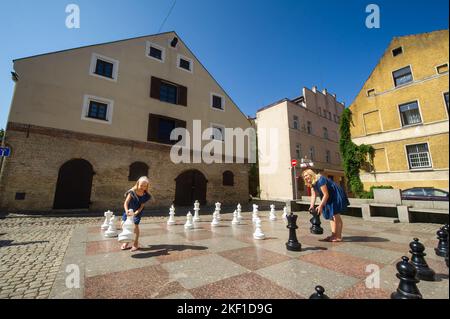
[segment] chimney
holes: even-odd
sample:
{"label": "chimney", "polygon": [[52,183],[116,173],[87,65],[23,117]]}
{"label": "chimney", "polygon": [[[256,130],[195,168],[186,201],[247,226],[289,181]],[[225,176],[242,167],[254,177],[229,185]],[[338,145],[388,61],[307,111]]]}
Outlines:
{"label": "chimney", "polygon": [[323,89],[322,92],[324,95],[327,95],[327,89]]}
{"label": "chimney", "polygon": [[317,86],[313,86],[312,91],[315,93],[317,93]]}

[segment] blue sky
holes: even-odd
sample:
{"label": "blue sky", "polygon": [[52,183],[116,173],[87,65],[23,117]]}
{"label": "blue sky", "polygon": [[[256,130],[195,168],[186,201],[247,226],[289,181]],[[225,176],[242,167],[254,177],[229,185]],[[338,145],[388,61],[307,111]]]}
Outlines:
{"label": "blue sky", "polygon": [[[245,114],[254,116],[257,109],[285,97],[292,98],[301,95],[301,88],[316,85],[321,89],[326,88],[347,105],[351,103],[393,37],[444,29],[448,29],[449,5],[447,0],[344,0],[177,0],[174,9],[166,21],[161,31],[175,30]],[[39,1],[1,0],[0,8],[0,128],[5,128],[14,86],[10,74],[13,59],[70,48],[157,33],[174,0],[43,0]],[[378,4],[381,12],[381,28],[368,30],[365,25],[366,16],[365,7],[372,3]],[[71,3],[78,4],[81,12],[81,29],[67,29],[65,7]]]}

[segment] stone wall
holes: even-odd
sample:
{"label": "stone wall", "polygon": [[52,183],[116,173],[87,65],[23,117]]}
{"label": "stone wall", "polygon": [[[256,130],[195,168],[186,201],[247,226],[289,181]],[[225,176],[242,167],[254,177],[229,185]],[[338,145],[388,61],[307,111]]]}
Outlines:
{"label": "stone wall", "polygon": [[[209,205],[219,200],[225,204],[234,204],[248,201],[248,164],[174,164],[170,159],[170,146],[153,143],[143,143],[54,129],[31,126],[13,125],[9,122],[6,138],[6,145],[12,148],[12,155],[5,160],[0,181],[0,210],[4,212],[25,211],[48,211],[52,210],[59,169],[63,164],[72,159],[85,159],[92,165],[95,173],[92,186],[90,210],[94,211],[110,209],[121,209],[124,200],[123,193],[135,183],[128,180],[130,164],[137,161],[146,163],[149,167],[149,177],[151,181],[150,191],[153,196],[153,201],[147,205],[152,207],[168,207],[175,199],[175,178],[181,173],[189,169],[196,169],[202,172],[208,181],[206,198]],[[230,169],[234,174],[234,186],[222,186],[222,173]],[[16,200],[15,195],[19,192],[26,193],[24,200]]]}

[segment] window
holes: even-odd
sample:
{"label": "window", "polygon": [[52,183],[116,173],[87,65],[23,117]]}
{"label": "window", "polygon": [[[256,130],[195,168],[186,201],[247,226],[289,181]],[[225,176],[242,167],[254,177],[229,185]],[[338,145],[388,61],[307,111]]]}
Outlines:
{"label": "window", "polygon": [[315,153],[314,148],[312,145],[309,150],[309,159],[312,161],[316,160],[315,159],[315,155],[314,157]]}
{"label": "window", "polygon": [[224,111],[224,97],[220,95],[215,93],[211,93],[211,106],[213,109],[220,110]]}
{"label": "window", "polygon": [[177,66],[178,68],[188,72],[193,73],[193,60],[187,57],[183,56],[179,54],[177,57]]}
{"label": "window", "polygon": [[406,84],[413,81],[412,73],[411,70],[410,66],[408,66],[393,72],[394,82],[396,87],[399,86]]}
{"label": "window", "polygon": [[102,120],[106,120],[107,109],[108,105],[107,104],[94,101],[90,101],[89,104],[88,113],[87,117]]}
{"label": "window", "polygon": [[329,163],[330,163],[331,158],[329,157],[331,157],[330,152],[329,150],[326,150],[326,162]]}
{"label": "window", "polygon": [[403,51],[402,47],[399,47],[394,49],[393,48],[392,53],[394,57],[399,55],[403,53]]}
{"label": "window", "polygon": [[312,134],[312,125],[310,121],[307,121],[307,132],[308,134]]}
{"label": "window", "polygon": [[154,114],[149,114],[149,118],[148,133],[147,140],[149,141],[162,143],[167,144],[174,144],[180,141],[182,137],[179,135],[177,140],[171,140],[170,137],[172,130],[176,128],[186,128],[186,122],[184,121],[173,118],[163,116]]}
{"label": "window", "polygon": [[319,106],[318,111],[318,115],[321,116],[322,114],[321,108]]}
{"label": "window", "polygon": [[444,93],[444,99],[446,106],[448,114],[449,112],[449,92],[445,92],[447,93]]}
{"label": "window", "polygon": [[301,159],[301,144],[296,144],[296,157],[297,159]]}
{"label": "window", "polygon": [[95,74],[106,77],[113,78],[113,63],[108,62],[100,59],[97,59]]}
{"label": "window", "polygon": [[427,168],[431,167],[431,162],[427,142],[422,144],[410,145],[406,146],[409,164],[410,169],[421,168]]}
{"label": "window", "polygon": [[129,173],[128,180],[131,181],[136,181],[142,176],[148,176],[148,172],[149,168],[148,165],[142,162],[135,162],[131,164],[129,168]]}
{"label": "window", "polygon": [[328,137],[328,129],[325,127],[323,127],[323,137],[326,139],[328,139],[329,135]]}
{"label": "window", "polygon": [[448,64],[446,63],[441,65],[440,65],[436,67],[436,70],[438,74],[440,74],[447,73],[449,70]]}
{"label": "window", "polygon": [[416,124],[421,123],[421,118],[419,110],[417,101],[413,102],[412,102],[404,104],[399,106],[400,113],[402,124],[403,126]]}
{"label": "window", "polygon": [[211,138],[213,140],[224,141],[225,137],[225,131],[223,126],[214,124],[211,124],[211,127],[213,130]]}
{"label": "window", "polygon": [[293,119],[293,127],[294,129],[298,129],[299,127],[298,120],[298,116],[295,116],[294,114]]}
{"label": "window", "polygon": [[112,122],[113,101],[108,99],[93,96],[89,95],[85,95],[84,98],[81,120],[93,121],[98,123],[111,124]]}
{"label": "window", "polygon": [[100,78],[112,81],[117,81],[118,73],[119,61],[111,58],[100,55],[96,53],[93,53],[91,59],[90,71],[90,75]]}
{"label": "window", "polygon": [[332,119],[331,112],[328,112],[328,119],[331,120]]}
{"label": "window", "polygon": [[368,97],[375,96],[375,89],[371,89],[367,90],[367,95]]}
{"label": "window", "polygon": [[157,99],[164,102],[180,105],[187,106],[187,88],[181,85],[169,82],[159,78],[153,77],[151,79],[150,97]]}
{"label": "window", "polygon": [[154,43],[148,42],[147,40],[146,45],[146,56],[150,58],[159,62],[164,62],[165,60],[165,48]]}
{"label": "window", "polygon": [[177,104],[177,86],[164,82],[162,82],[160,88],[160,101],[169,102],[167,103]]}
{"label": "window", "polygon": [[223,174],[223,186],[234,186],[234,176],[233,172],[229,171],[225,171]]}

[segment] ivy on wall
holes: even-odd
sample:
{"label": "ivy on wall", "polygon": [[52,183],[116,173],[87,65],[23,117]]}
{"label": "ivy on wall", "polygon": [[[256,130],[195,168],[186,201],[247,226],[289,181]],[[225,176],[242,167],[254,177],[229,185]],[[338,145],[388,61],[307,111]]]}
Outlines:
{"label": "ivy on wall", "polygon": [[372,146],[363,144],[359,145],[359,146],[352,142],[351,137],[350,126],[352,123],[352,114],[350,109],[346,108],[342,114],[339,128],[340,132],[340,138],[339,145],[342,158],[345,176],[351,191],[356,196],[362,198],[370,197],[370,193],[363,190],[363,182],[361,182],[359,173],[362,168],[367,166],[368,164],[373,167],[374,148]]}

